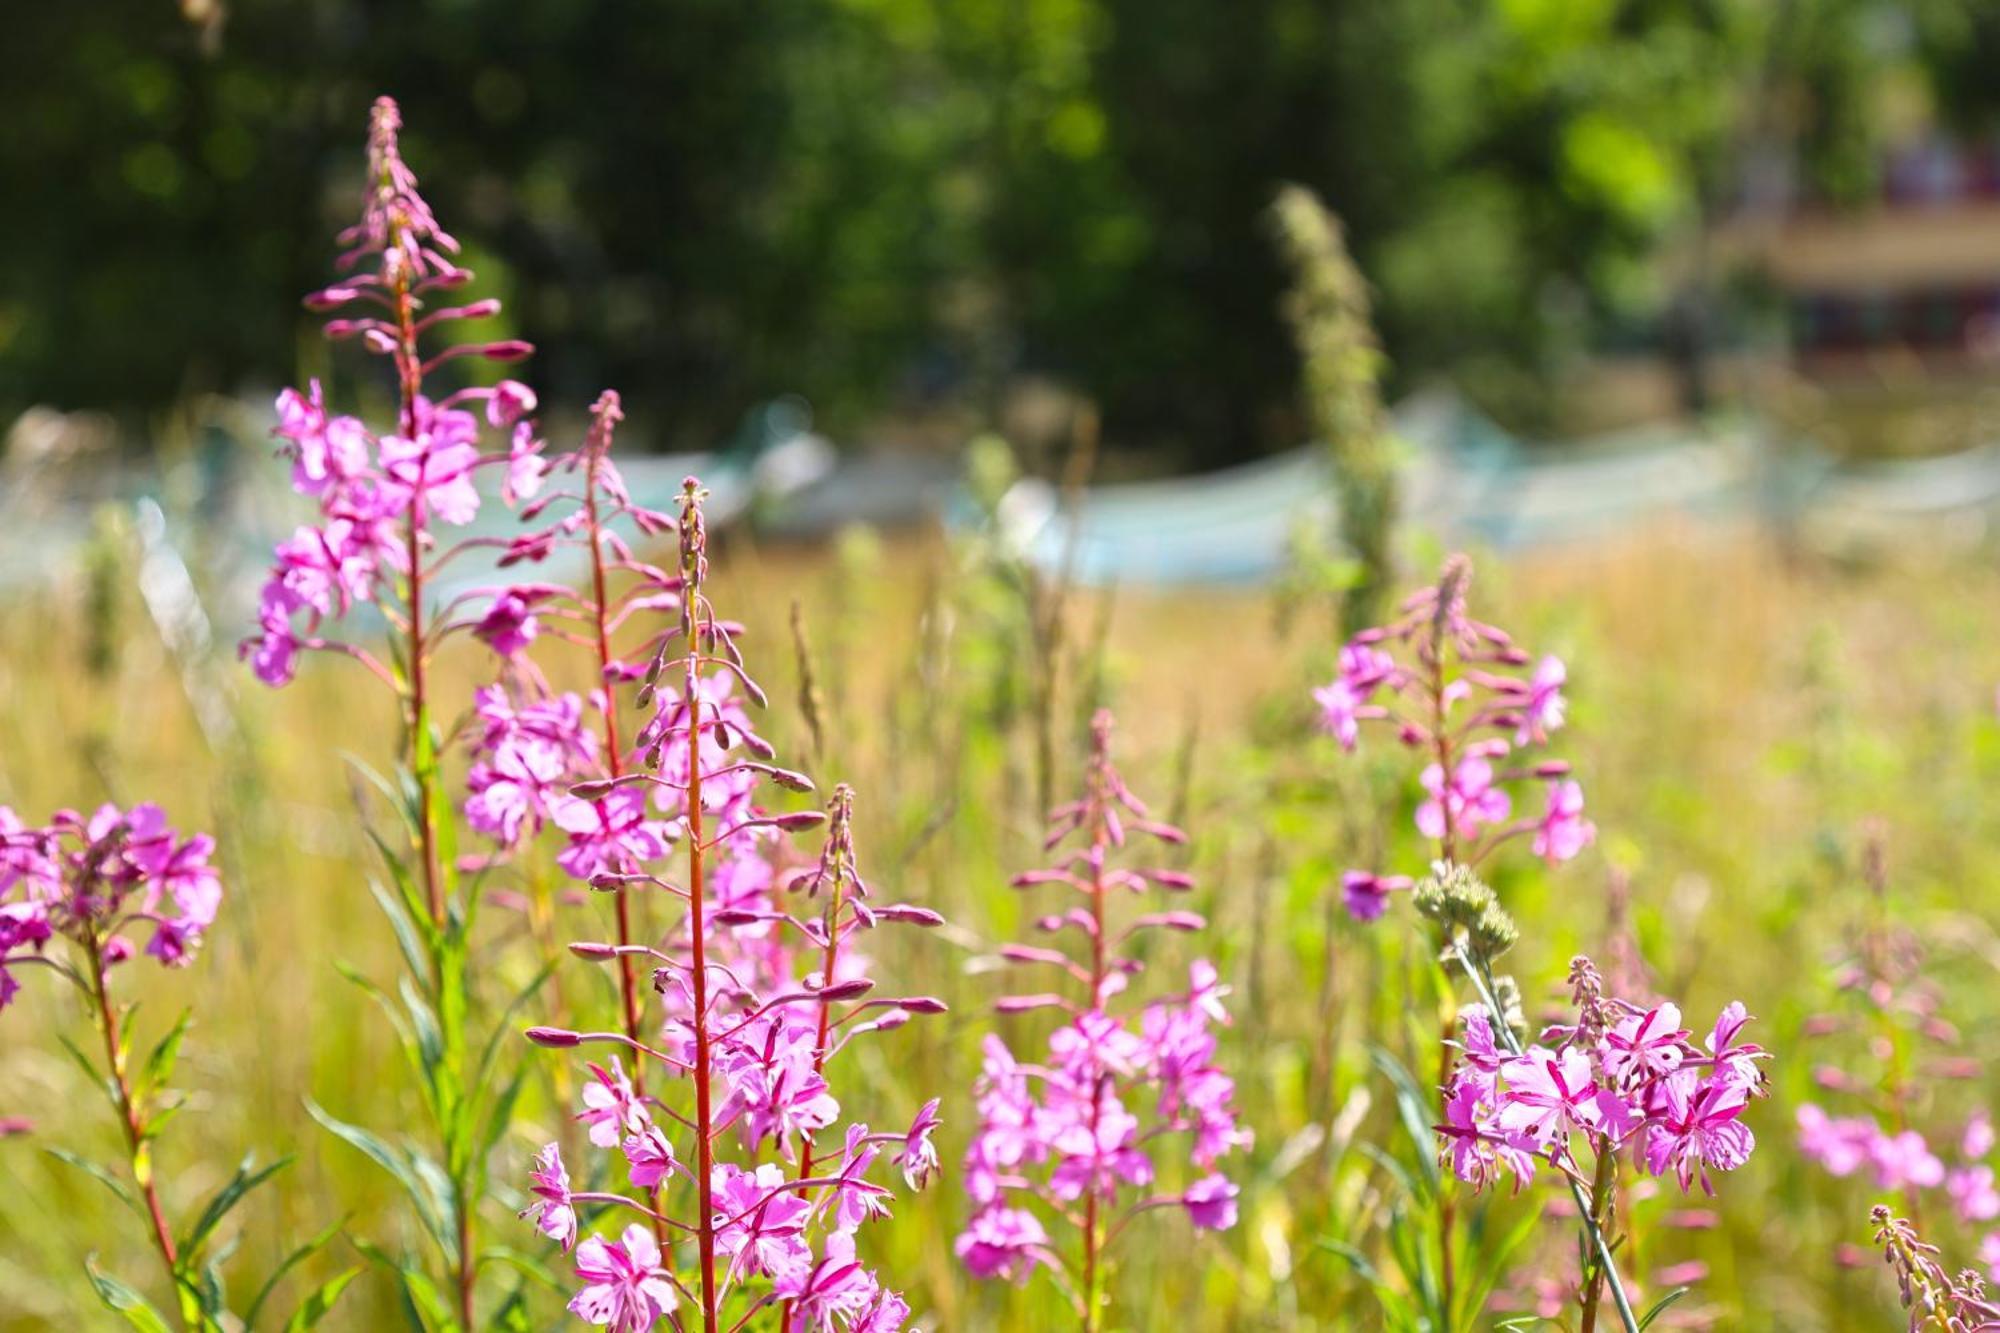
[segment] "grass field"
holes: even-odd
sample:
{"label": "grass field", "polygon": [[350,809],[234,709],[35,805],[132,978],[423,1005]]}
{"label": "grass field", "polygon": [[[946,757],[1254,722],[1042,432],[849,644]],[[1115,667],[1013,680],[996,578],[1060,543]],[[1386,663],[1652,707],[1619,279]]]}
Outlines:
{"label": "grass field", "polygon": [[[1638,1201],[1629,1269],[1651,1291],[1653,1274],[1698,1260],[1707,1270],[1674,1318],[1746,1331],[1897,1327],[1893,1283],[1874,1255],[1843,1263],[1837,1246],[1868,1243],[1866,1179],[1830,1180],[1793,1150],[1793,1112],[1847,1047],[1800,1033],[1835,994],[1830,960],[1873,909],[1859,869],[1864,826],[1878,819],[1887,844],[1891,911],[1930,945],[1927,972],[1968,1056],[1990,1071],[2000,1007],[1996,819],[2000,578],[1976,559],[1853,572],[1788,561],[1757,537],[1662,529],[1598,547],[1479,562],[1473,605],[1530,647],[1568,661],[1573,705],[1566,741],[1601,831],[1597,847],[1555,871],[1512,859],[1498,884],[1523,926],[1514,962],[1533,1008],[1555,995],[1572,953],[1609,949],[1614,879],[1629,885],[1630,936],[1662,992],[1682,998],[1695,1028],[1733,997],[1759,1017],[1775,1093],[1748,1113],[1760,1151],[1721,1185],[1713,1227],[1668,1227],[1678,1196]],[[1309,608],[1282,631],[1269,599],[1251,591],[1077,591],[1067,606],[1048,730],[1057,796],[1077,782],[1081,721],[1098,700],[1117,710],[1125,777],[1193,833],[1187,860],[1239,1018],[1222,1051],[1258,1142],[1244,1165],[1242,1224],[1218,1238],[1163,1213],[1125,1250],[1113,1284],[1125,1329],[1372,1329],[1380,1301],[1334,1245],[1379,1256],[1393,1193],[1388,1169],[1360,1147],[1398,1143],[1392,1101],[1371,1046],[1420,1066],[1436,1037],[1431,967],[1407,904],[1367,927],[1345,919],[1335,885],[1341,869],[1377,859],[1414,868],[1422,855],[1387,748],[1348,758],[1315,732],[1308,691],[1332,661],[1331,617]],[[383,762],[396,743],[389,703],[345,662],[314,661],[287,692],[267,692],[227,657],[186,661],[169,654],[125,578],[102,606],[71,580],[0,608],[0,801],[34,818],[57,806],[156,798],[180,826],[215,830],[231,896],[204,954],[190,970],[140,976],[143,1027],[200,1002],[182,1076],[194,1099],[159,1152],[170,1199],[201,1198],[243,1151],[296,1156],[284,1188],[262,1192],[235,1217],[252,1270],[328,1221],[392,1245],[410,1241],[386,1178],[310,1121],[304,1100],[382,1128],[413,1103],[384,1023],[334,963],[387,974],[394,948],[365,888],[376,864],[353,815],[369,794],[340,756]],[[833,727],[818,778],[856,786],[862,863],[877,882],[950,918],[887,965],[908,989],[943,995],[953,1014],[878,1042],[846,1087],[893,1122],[924,1096],[944,1095],[946,1177],[868,1237],[931,1329],[1063,1327],[1049,1289],[968,1282],[950,1252],[967,1206],[951,1175],[971,1117],[967,1094],[998,982],[989,959],[1025,911],[1007,876],[1039,862],[1037,678],[1020,598],[938,541],[848,542],[835,549],[768,551],[737,540],[718,559],[718,604],[750,625],[746,649],[773,702],[766,732],[786,762],[806,762],[788,610],[802,602]],[[150,1273],[140,1234],[106,1190],[40,1151],[46,1145],[109,1153],[114,1127],[45,1028],[85,1030],[68,999],[37,983],[3,1022],[0,1114],[31,1118],[34,1132],[0,1141],[0,1329],[110,1327],[84,1279],[84,1254],[139,1283]],[[536,952],[522,917],[494,911],[480,955],[491,994],[528,975]],[[1924,1082],[1916,1110],[1926,1124],[1954,1125],[1997,1088],[1990,1074]],[[513,1182],[564,1114],[546,1080],[532,1090],[507,1145]],[[366,1276],[330,1327],[392,1328],[387,1287]],[[1525,1227],[1516,1266],[1553,1273],[1570,1234],[1554,1221]],[[1536,1195],[1463,1204],[1494,1244]],[[186,681],[227,691],[229,731],[205,734],[190,704]],[[1954,1265],[1973,1263],[1977,1237],[1940,1213],[1923,1219]],[[472,647],[447,660],[440,698],[465,700],[485,662]],[[556,904],[566,937],[588,937],[602,901]],[[483,1226],[533,1250],[538,1238],[495,1208]],[[569,971],[563,1003],[590,1005],[597,973]]]}

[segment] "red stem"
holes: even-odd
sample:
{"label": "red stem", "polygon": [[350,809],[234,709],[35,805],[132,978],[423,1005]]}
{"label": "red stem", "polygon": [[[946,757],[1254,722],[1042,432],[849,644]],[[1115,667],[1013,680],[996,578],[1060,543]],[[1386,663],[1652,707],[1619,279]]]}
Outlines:
{"label": "red stem", "polygon": [[[92,979],[91,996],[104,1046],[134,1179],[142,1194],[151,1224],[153,1244],[167,1272],[176,1310],[181,1310],[178,1251],[149,1164],[145,1162],[144,1127],[132,1091],[127,1071],[117,1012],[109,999],[101,948],[94,930],[85,930],[84,937]],[[182,1325],[187,1326],[183,1312]]]}
{"label": "red stem", "polygon": [[698,1216],[697,1239],[701,1272],[702,1324],[705,1333],[716,1333],[718,1325],[712,1185],[713,1162],[710,1046],[706,960],[701,767],[698,656],[698,580],[690,579],[684,595],[689,598],[687,617],[688,656],[685,665],[685,700],[688,716],[688,769],[687,814],[689,855],[687,888],[692,941],[693,1005],[694,1009]]}

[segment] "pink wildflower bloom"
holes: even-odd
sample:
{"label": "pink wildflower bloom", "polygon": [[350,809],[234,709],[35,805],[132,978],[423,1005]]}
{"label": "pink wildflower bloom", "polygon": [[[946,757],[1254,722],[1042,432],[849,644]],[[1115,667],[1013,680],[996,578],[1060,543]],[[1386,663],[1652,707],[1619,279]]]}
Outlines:
{"label": "pink wildflower bloom", "polygon": [[852,1235],[837,1231],[827,1237],[824,1254],[817,1262],[793,1268],[778,1276],[773,1292],[793,1305],[792,1333],[814,1330],[830,1333],[849,1327],[878,1302],[879,1288],[875,1278],[856,1259]]}
{"label": "pink wildflower bloom", "polygon": [[561,868],[572,877],[585,882],[607,871],[624,871],[665,856],[668,844],[666,826],[648,818],[644,791],[635,787],[619,787],[594,800],[564,796],[553,801],[551,812],[554,823],[570,835],[569,846],[556,858]]}
{"label": "pink wildflower bloom", "polygon": [[[1050,1178],[1050,1191],[1058,1200],[1073,1201],[1093,1192],[1107,1199],[1115,1196],[1118,1185],[1144,1186],[1153,1180],[1151,1160],[1135,1146],[1140,1123],[1114,1099],[1106,1096],[1097,1103],[1092,1114],[1094,1125],[1080,1118],[1059,1130],[1052,1145],[1061,1158]],[[1091,1102],[1079,1102],[1077,1112],[1092,1111]]]}
{"label": "pink wildflower bloom", "polygon": [[528,648],[540,631],[532,600],[515,589],[508,589],[496,597],[482,618],[473,628],[474,636],[487,644],[502,657],[514,657]]}
{"label": "pink wildflower bloom", "polygon": [[1606,1075],[1619,1085],[1626,1087],[1663,1078],[1680,1068],[1686,1056],[1686,1031],[1680,1028],[1681,1016],[1679,1007],[1669,1002],[1620,1020],[1605,1034],[1602,1061]]}
{"label": "pink wildflower bloom", "polygon": [[874,1305],[860,1314],[849,1327],[849,1333],[902,1333],[910,1316],[910,1307],[900,1294],[882,1289],[878,1294]]}
{"label": "pink wildflower bloom", "polygon": [[1234,1227],[1238,1219],[1238,1186],[1220,1174],[1211,1174],[1195,1182],[1184,1191],[1180,1199],[1195,1227],[1211,1230],[1226,1230]]}
{"label": "pink wildflower bloom", "polygon": [[2000,1215],[2000,1191],[1995,1190],[1995,1172],[1990,1166],[1979,1165],[1954,1169],[1946,1173],[1945,1188],[1960,1219],[1969,1223],[1991,1221]]}
{"label": "pink wildflower bloom", "polygon": [[1526,745],[1530,740],[1544,741],[1549,733],[1558,730],[1564,725],[1566,706],[1561,690],[1566,681],[1566,670],[1562,661],[1554,656],[1546,656],[1541,660],[1527,685],[1527,697],[1521,708],[1522,721],[1515,738],[1516,745]]}
{"label": "pink wildflower bloom", "polygon": [[607,1242],[593,1234],[576,1249],[576,1271],[584,1286],[567,1306],[571,1312],[588,1324],[607,1327],[614,1333],[644,1333],[675,1307],[678,1297],[666,1271],[661,1265],[661,1254],[654,1238],[645,1226],[635,1223],[626,1228],[619,1242]]}
{"label": "pink wildflower bloom", "polygon": [[537,1200],[519,1214],[567,1251],[574,1245],[577,1234],[577,1217],[571,1198],[569,1176],[556,1143],[549,1143],[537,1154],[531,1174],[530,1192]]}
{"label": "pink wildflower bloom", "polygon": [[498,427],[511,427],[538,408],[538,397],[529,386],[511,379],[503,379],[493,387],[487,399],[486,413],[489,424]]}
{"label": "pink wildflower bloom", "polygon": [[543,455],[544,441],[536,435],[532,422],[521,421],[514,426],[510,442],[506,475],[502,493],[503,502],[511,507],[537,495],[550,469],[550,464]]}
{"label": "pink wildflower bloom", "polygon": [[1981,1159],[1991,1153],[1995,1145],[1995,1135],[1991,1120],[1984,1110],[1974,1112],[1968,1119],[1961,1136],[1960,1154],[1967,1159]]}
{"label": "pink wildflower bloom", "polygon": [[1869,1161],[1871,1148],[1877,1136],[1877,1128],[1872,1121],[1859,1117],[1833,1118],[1817,1105],[1806,1104],[1799,1106],[1796,1116],[1799,1150],[1809,1159],[1817,1162],[1831,1175],[1838,1177],[1850,1175]]}
{"label": "pink wildflower bloom", "polygon": [[1493,785],[1493,768],[1485,757],[1471,756],[1458,763],[1449,782],[1445,781],[1441,767],[1433,763],[1420,774],[1420,783],[1429,796],[1416,810],[1416,827],[1428,838],[1443,838],[1448,825],[1457,836],[1471,838],[1484,826],[1505,821],[1511,810],[1511,800],[1507,793]]}
{"label": "pink wildflower bloom", "polygon": [[1944,1165],[1931,1151],[1922,1134],[1915,1130],[1906,1130],[1893,1135],[1878,1133],[1869,1144],[1868,1157],[1878,1189],[1897,1190],[1909,1187],[1930,1188],[1943,1183],[1946,1173]]}
{"label": "pink wildflower bloom", "polygon": [[1348,682],[1343,679],[1334,681],[1313,691],[1313,697],[1321,708],[1321,726],[1337,740],[1343,750],[1352,751],[1358,742],[1360,714],[1365,701],[1357,695]]}
{"label": "pink wildflower bloom", "polygon": [[1343,873],[1341,880],[1344,906],[1352,918],[1361,922],[1370,922],[1380,918],[1387,909],[1390,893],[1408,890],[1412,882],[1408,876],[1380,875],[1368,871],[1350,870]]}
{"label": "pink wildflower bloom", "polygon": [[397,511],[413,506],[455,527],[470,522],[479,507],[479,498],[472,471],[478,461],[477,424],[471,414],[458,409],[436,408],[420,399],[417,408],[418,431],[412,440],[397,436],[384,437],[380,444],[384,500]]}
{"label": "pink wildflower bloom", "polygon": [[913,1189],[922,1189],[939,1168],[939,1157],[932,1137],[941,1123],[938,1115],[939,1099],[933,1098],[926,1102],[919,1110],[904,1138],[894,1162],[903,1172],[906,1183]]}
{"label": "pink wildflower bloom", "polygon": [[2000,1283],[2000,1232],[1991,1232],[1984,1235],[1979,1242],[1978,1262],[1987,1266],[1989,1278]]}
{"label": "pink wildflower bloom", "polygon": [[955,1252],[974,1276],[984,1278],[998,1277],[1016,1281],[1023,1280],[1037,1263],[1045,1262],[1050,1240],[1040,1221],[1031,1213],[1021,1209],[996,1207],[975,1215],[955,1243]]}
{"label": "pink wildflower bloom", "polygon": [[1573,1131],[1594,1131],[1604,1126],[1605,1116],[1589,1058],[1575,1049],[1559,1052],[1537,1047],[1501,1066],[1506,1088],[1495,1119],[1503,1129],[1523,1134],[1548,1147]]}
{"label": "pink wildflower bloom", "polygon": [[718,1252],[729,1258],[731,1274],[784,1276],[811,1264],[811,1252],[803,1236],[811,1205],[796,1192],[783,1189],[787,1179],[783,1168],[774,1163],[762,1163],[753,1173],[728,1163],[716,1166],[712,1186]]}
{"label": "pink wildflower bloom", "polygon": [[574,1119],[589,1126],[589,1139],[595,1146],[607,1149],[618,1147],[625,1135],[641,1132],[650,1122],[644,1106],[618,1060],[614,1058],[609,1072],[594,1063],[588,1066],[592,1081],[584,1085],[581,1096],[585,1108]]}
{"label": "pink wildflower bloom", "polygon": [[652,1189],[658,1186],[671,1174],[676,1162],[673,1149],[660,1128],[649,1121],[622,1140],[621,1148],[629,1167],[629,1178],[634,1186],[644,1189]]}
{"label": "pink wildflower bloom", "polygon": [[1549,783],[1547,809],[1536,825],[1532,846],[1533,853],[1554,865],[1572,859],[1595,840],[1596,826],[1583,816],[1584,802],[1581,785],[1574,781],[1565,780]]}
{"label": "pink wildflower bloom", "polygon": [[1714,1195],[1707,1168],[1731,1170],[1744,1164],[1754,1147],[1754,1135],[1737,1119],[1747,1105],[1748,1091],[1722,1078],[1703,1079],[1693,1069],[1681,1069],[1663,1078],[1658,1085],[1665,1100],[1665,1115],[1649,1124],[1645,1148],[1647,1168],[1655,1175],[1663,1175],[1671,1165],[1683,1191],[1688,1190],[1698,1171],[1704,1193]]}

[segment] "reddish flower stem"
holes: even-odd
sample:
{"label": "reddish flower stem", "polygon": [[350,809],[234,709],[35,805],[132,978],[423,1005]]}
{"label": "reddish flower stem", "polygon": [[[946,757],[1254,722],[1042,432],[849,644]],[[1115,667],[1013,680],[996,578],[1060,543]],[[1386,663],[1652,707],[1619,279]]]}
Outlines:
{"label": "reddish flower stem", "polygon": [[118,1013],[109,998],[101,946],[94,929],[83,932],[91,976],[90,997],[102,1039],[127,1149],[130,1170],[144,1200],[151,1227],[153,1247],[160,1256],[184,1327],[190,1327],[181,1301],[179,1254],[157,1189],[145,1144],[144,1126],[134,1096],[127,1069]]}
{"label": "reddish flower stem", "polygon": [[688,774],[686,802],[689,907],[695,1064],[698,1211],[696,1236],[700,1267],[703,1333],[717,1333],[718,1309],[712,1188],[713,1160],[713,1120],[705,926],[704,846],[700,703],[700,579],[702,559],[700,515],[691,492],[683,516],[683,623],[686,652],[684,667],[684,700],[687,713]]}
{"label": "reddish flower stem", "polygon": [[[1089,797],[1092,827],[1090,900],[1093,922],[1090,1009],[1101,1006],[1107,967],[1104,868],[1107,852],[1108,832],[1105,807],[1108,798],[1104,770],[1107,760],[1101,749],[1091,770]],[[1096,1333],[1102,1300],[1100,1262],[1099,1203],[1095,1168],[1086,1195],[1083,1229],[1082,1281],[1084,1306],[1082,1317],[1082,1333]],[[1093,1081],[1090,1126],[1093,1155],[1100,1151],[1099,1136],[1105,1076],[1101,1071]]]}

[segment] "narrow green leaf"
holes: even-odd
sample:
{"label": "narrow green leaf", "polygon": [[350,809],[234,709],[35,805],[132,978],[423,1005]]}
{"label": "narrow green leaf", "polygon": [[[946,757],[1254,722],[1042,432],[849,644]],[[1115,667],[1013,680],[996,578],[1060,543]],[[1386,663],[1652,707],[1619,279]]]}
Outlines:
{"label": "narrow green leaf", "polygon": [[323,1284],[308,1295],[285,1325],[285,1333],[296,1333],[314,1328],[325,1318],[346,1288],[360,1272],[360,1268],[349,1268]]}
{"label": "narrow green leaf", "polygon": [[132,1188],[107,1168],[66,1149],[55,1147],[45,1147],[41,1150],[52,1158],[84,1172],[105,1185],[129,1208],[143,1217],[140,1203]]}
{"label": "narrow green leaf", "polygon": [[1690,1293],[1691,1288],[1683,1286],[1667,1293],[1651,1306],[1639,1320],[1639,1328],[1643,1330],[1651,1326],[1661,1314]]}
{"label": "narrow green leaf", "polygon": [[192,1021],[193,1011],[191,1007],[184,1010],[176,1022],[154,1047],[148,1057],[137,1084],[138,1092],[142,1098],[165,1086],[170,1080],[178,1059],[183,1041]]}
{"label": "narrow green leaf", "polygon": [[85,1269],[98,1297],[107,1308],[123,1316],[129,1325],[146,1333],[171,1333],[170,1325],[135,1290],[98,1268],[94,1254],[86,1258]]}
{"label": "narrow green leaf", "polygon": [[286,1255],[273,1270],[260,1288],[245,1317],[246,1328],[254,1329],[265,1305],[283,1278],[296,1266],[326,1246],[346,1223],[344,1218],[327,1227],[315,1236]]}
{"label": "narrow green leaf", "polygon": [[289,1157],[282,1158],[261,1169],[254,1168],[254,1157],[246,1155],[231,1178],[211,1199],[182,1243],[183,1253],[196,1254],[208,1237],[224,1218],[248,1193],[286,1167],[293,1159]]}
{"label": "narrow green leaf", "polygon": [[412,1162],[412,1155],[389,1145],[371,1132],[333,1117],[310,1098],[305,1103],[309,1113],[324,1127],[363,1153],[395,1178],[410,1198],[422,1223],[448,1261],[456,1252],[455,1226],[448,1224],[450,1206],[448,1196],[441,1198],[432,1194]]}

